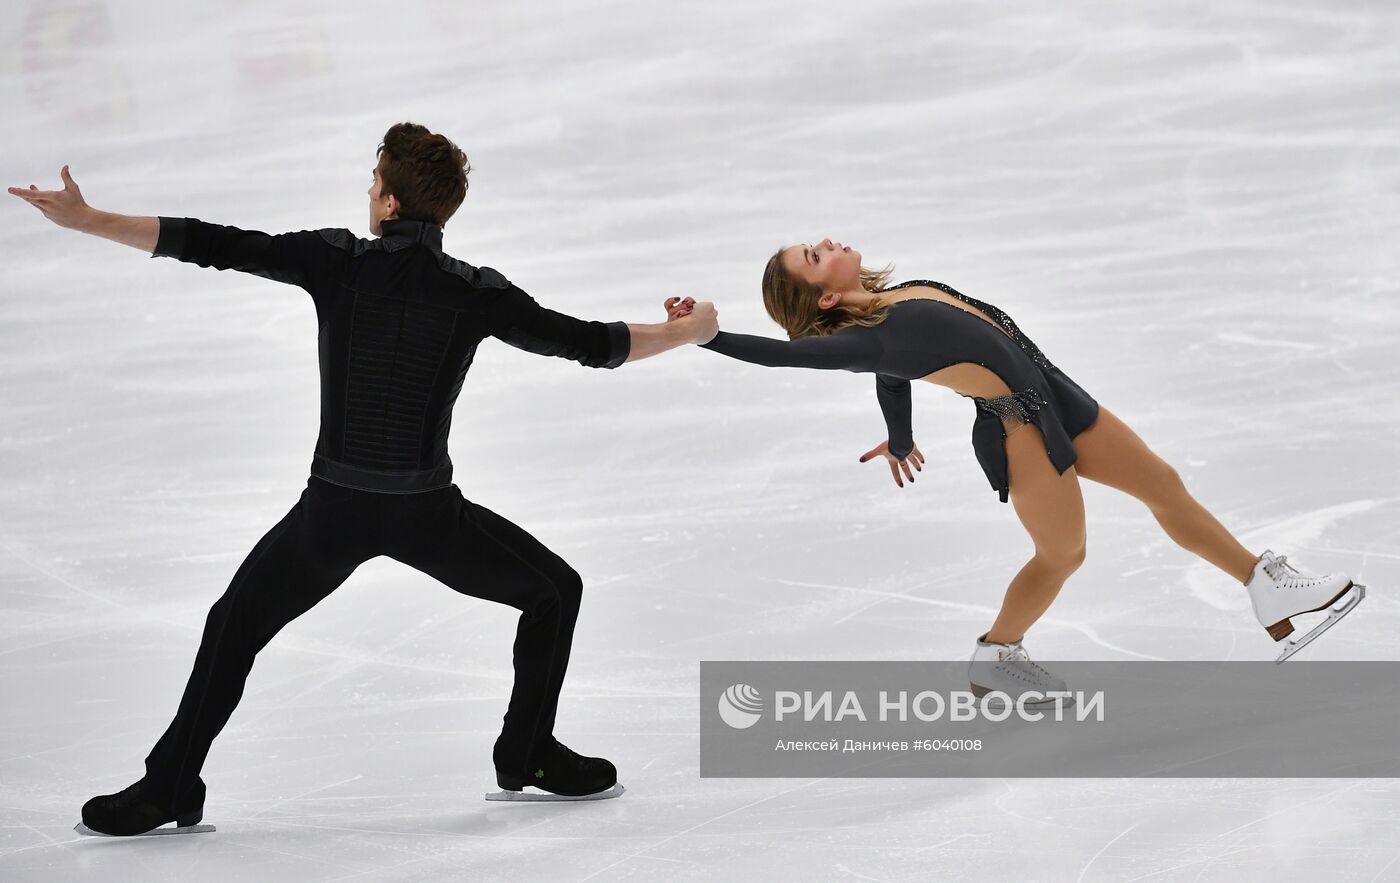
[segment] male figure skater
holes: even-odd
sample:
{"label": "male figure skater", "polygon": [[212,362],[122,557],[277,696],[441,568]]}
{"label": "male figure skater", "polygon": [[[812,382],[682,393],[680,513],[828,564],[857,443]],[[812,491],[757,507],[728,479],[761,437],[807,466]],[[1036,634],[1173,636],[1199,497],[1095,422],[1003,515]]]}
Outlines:
{"label": "male figure skater", "polygon": [[489,335],[528,351],[608,369],[688,343],[707,342],[719,328],[713,304],[699,304],[693,317],[657,324],[586,321],[546,309],[492,268],[471,266],[441,252],[443,227],[465,198],[469,163],[455,143],[419,125],[400,122],[389,129],[379,147],[370,196],[370,241],[338,228],[270,235],[186,218],[121,216],[92,209],[64,165],[62,191],[8,188],[59,225],[200,266],[240,270],[302,287],[311,295],[319,321],[320,428],[306,488],[290,511],[256,544],[208,615],[194,667],[173,721],[146,758],[144,778],[117,794],[94,797],[83,806],[81,832],[120,835],[200,831],[206,787],[199,774],[208,751],[241,697],[256,654],[280,629],[330,594],[364,561],[386,554],[464,593],[521,609],[513,652],[515,682],[493,757],[501,799],[588,799],[620,795],[615,766],[606,759],[580,756],[555,740],[552,729],[583,587],[578,572],[526,531],[460,494],[446,448],[452,408],[478,344]]}

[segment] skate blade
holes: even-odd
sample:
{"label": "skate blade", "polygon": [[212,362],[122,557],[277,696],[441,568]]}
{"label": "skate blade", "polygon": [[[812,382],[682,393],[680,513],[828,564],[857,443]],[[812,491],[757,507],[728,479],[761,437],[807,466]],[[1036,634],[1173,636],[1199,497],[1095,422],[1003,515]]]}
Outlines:
{"label": "skate blade", "polygon": [[1347,584],[1328,601],[1316,607],[1299,611],[1271,625],[1266,626],[1266,630],[1274,641],[1281,641],[1293,633],[1294,629],[1291,618],[1327,609],[1352,590],[1355,584],[1349,580]]}
{"label": "skate blade", "polygon": [[93,830],[82,823],[78,823],[74,830],[81,834],[89,836],[108,837],[140,837],[158,835],[167,835],[212,832],[216,830],[215,824],[199,824],[181,827],[162,827],[138,834],[130,835],[111,835]]}
{"label": "skate blade", "polygon": [[1359,604],[1364,597],[1366,586],[1354,583],[1350,586],[1355,592],[1348,591],[1346,599],[1340,606],[1333,606],[1328,611],[1327,618],[1298,640],[1288,639],[1284,651],[1275,659],[1276,663],[1282,663],[1329,629]]}
{"label": "skate blade", "polygon": [[507,791],[489,792],[485,794],[485,799],[489,801],[522,802],[545,802],[584,801],[605,799],[617,797],[624,793],[626,789],[621,783],[616,783],[610,788],[596,793],[584,795],[561,795],[540,791]]}

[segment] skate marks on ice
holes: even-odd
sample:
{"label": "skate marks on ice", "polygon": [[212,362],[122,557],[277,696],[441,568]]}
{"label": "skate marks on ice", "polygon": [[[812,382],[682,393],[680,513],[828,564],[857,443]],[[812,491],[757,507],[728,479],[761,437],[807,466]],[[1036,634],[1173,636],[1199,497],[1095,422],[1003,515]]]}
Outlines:
{"label": "skate marks on ice", "polygon": [[129,839],[131,837],[142,837],[160,835],[187,834],[213,832],[217,829],[214,824],[198,824],[183,826],[160,827],[134,835],[110,835],[90,829],[84,824],[80,822],[74,828],[78,833],[89,836]]}
{"label": "skate marks on ice", "polygon": [[517,802],[548,802],[571,801],[588,801],[614,798],[622,795],[626,790],[622,783],[617,783],[609,788],[592,794],[580,795],[562,795],[549,792],[526,790],[516,791],[504,790],[489,792],[484,795],[486,801]]}
{"label": "skate marks on ice", "polygon": [[[853,585],[784,578],[761,578],[754,582],[837,591],[850,594],[871,596],[874,600],[834,621],[839,623],[863,613],[877,604],[891,599],[948,610],[971,617],[995,618],[998,608],[989,603],[959,601],[896,590],[873,589]],[[1124,657],[1155,661],[1168,661],[1166,657],[1149,654],[1108,640],[1102,636],[1094,624],[1075,618],[1048,613],[1041,616],[1037,623],[1056,627],[1078,634],[1092,644]],[[942,581],[926,581],[921,582],[921,590],[927,590]],[[981,573],[970,569],[968,573]]]}
{"label": "skate marks on ice", "polygon": [[[1344,532],[1340,524],[1346,519],[1400,503],[1398,497],[1380,497],[1371,499],[1353,500],[1294,513],[1235,533],[1248,548],[1264,547],[1303,549],[1318,544],[1333,550],[1333,537]],[[1239,585],[1220,579],[1220,572],[1209,563],[1192,561],[1185,574],[1187,585],[1193,597],[1218,610],[1231,612],[1249,608],[1248,597],[1236,591]],[[1154,539],[1145,546],[1150,550],[1177,548],[1168,537]]]}

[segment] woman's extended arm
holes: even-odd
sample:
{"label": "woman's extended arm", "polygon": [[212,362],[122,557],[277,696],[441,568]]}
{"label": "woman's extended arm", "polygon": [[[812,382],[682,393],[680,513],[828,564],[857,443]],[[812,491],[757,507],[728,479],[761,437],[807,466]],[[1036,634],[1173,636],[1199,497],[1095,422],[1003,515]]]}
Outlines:
{"label": "woman's extended arm", "polygon": [[700,346],[733,358],[770,367],[796,367],[846,370],[856,372],[873,372],[878,369],[883,349],[878,339],[865,328],[857,326],[830,335],[807,337],[787,341],[759,336],[719,331],[711,341]]}
{"label": "woman's extended arm", "polygon": [[[778,339],[719,331],[707,342],[698,345],[739,360],[771,367],[799,367],[848,370],[855,372],[873,372],[878,371],[883,353],[883,345],[870,328],[855,326],[827,336],[814,336],[785,341]],[[670,297],[663,303],[671,323],[690,313],[694,303],[693,298]]]}

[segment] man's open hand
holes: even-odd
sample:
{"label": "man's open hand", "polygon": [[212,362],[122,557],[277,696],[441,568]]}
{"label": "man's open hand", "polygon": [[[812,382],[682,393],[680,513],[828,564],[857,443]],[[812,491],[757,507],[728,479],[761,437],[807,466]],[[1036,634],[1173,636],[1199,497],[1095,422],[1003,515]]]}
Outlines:
{"label": "man's open hand", "polygon": [[61,190],[51,191],[40,190],[32,183],[27,190],[14,187],[8,188],[8,192],[23,199],[41,211],[45,217],[62,227],[73,229],[79,228],[89,208],[84,199],[78,186],[69,173],[68,167],[66,164],[60,172],[65,187]]}

